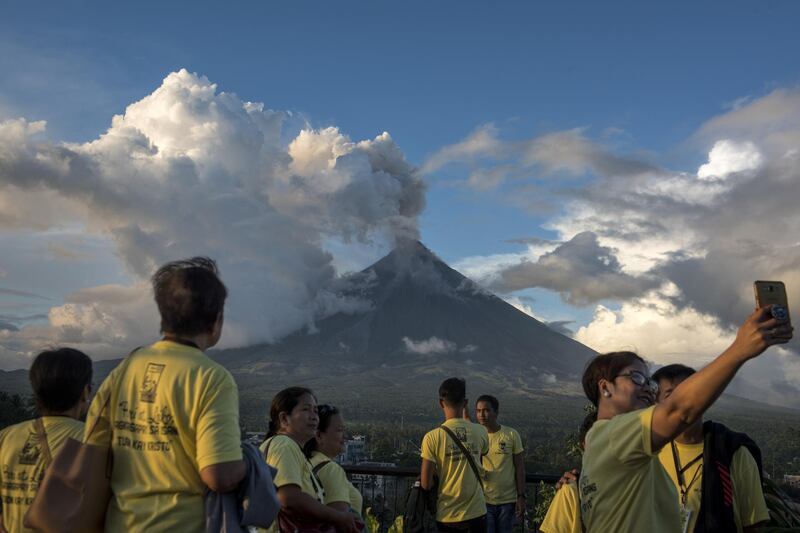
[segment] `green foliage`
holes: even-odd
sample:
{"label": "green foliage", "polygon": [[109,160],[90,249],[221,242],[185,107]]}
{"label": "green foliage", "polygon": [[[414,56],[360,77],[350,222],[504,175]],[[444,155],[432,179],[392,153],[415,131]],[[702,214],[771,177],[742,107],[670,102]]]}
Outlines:
{"label": "green foliage", "polygon": [[32,418],[34,417],[36,411],[33,402],[31,398],[26,398],[18,394],[10,395],[8,393],[0,391],[0,429]]}
{"label": "green foliage", "polygon": [[763,488],[765,500],[770,514],[770,521],[767,527],[760,531],[800,531],[800,504],[791,500],[791,499],[775,482],[770,479],[763,480]]}
{"label": "green foliage", "polygon": [[536,505],[533,510],[533,521],[538,525],[542,523],[545,517],[556,492],[555,486],[541,482],[537,485],[538,496],[536,501]]}

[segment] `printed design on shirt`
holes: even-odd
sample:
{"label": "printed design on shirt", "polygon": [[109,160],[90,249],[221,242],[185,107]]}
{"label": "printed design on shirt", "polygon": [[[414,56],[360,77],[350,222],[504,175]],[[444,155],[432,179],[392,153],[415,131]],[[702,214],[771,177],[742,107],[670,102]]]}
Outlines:
{"label": "printed design on shirt", "polygon": [[597,491],[597,487],[596,483],[591,483],[587,476],[583,475],[579,479],[580,495],[580,504],[582,517],[588,515],[592,508],[594,495]]}
{"label": "printed design on shirt", "polygon": [[509,449],[508,444],[505,440],[500,440],[497,445],[497,449],[500,454],[507,454],[509,453]]}
{"label": "printed design on shirt", "polygon": [[166,365],[153,363],[148,363],[139,396],[140,401],[147,403],[155,403],[157,388]]}
{"label": "printed design on shirt", "polygon": [[466,442],[467,440],[467,433],[466,428],[460,427],[456,427],[454,431],[454,432],[458,439],[462,442]]}
{"label": "printed design on shirt", "polygon": [[42,452],[42,448],[38,434],[30,433],[19,455],[18,462],[22,465],[36,465]]}
{"label": "printed design on shirt", "polygon": [[[180,435],[175,420],[168,406],[130,404],[123,400],[117,404],[117,418],[114,422],[114,429],[122,434],[115,436],[115,446],[132,449],[136,451],[161,452],[170,452],[172,448],[172,438]],[[151,439],[165,438],[168,440],[151,440]],[[133,434],[128,436],[121,433]]]}

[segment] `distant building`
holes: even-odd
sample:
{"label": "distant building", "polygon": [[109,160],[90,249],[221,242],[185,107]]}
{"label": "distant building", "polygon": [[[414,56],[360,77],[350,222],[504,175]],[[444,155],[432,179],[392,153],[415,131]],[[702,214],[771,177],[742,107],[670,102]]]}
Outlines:
{"label": "distant building", "polygon": [[242,441],[250,443],[256,446],[260,446],[263,441],[265,440],[266,436],[266,432],[246,432]]}
{"label": "distant building", "polygon": [[359,464],[368,459],[365,435],[355,435],[352,439],[346,440],[344,450],[336,459],[336,461],[341,464]]}
{"label": "distant building", "polygon": [[[370,493],[372,497],[385,494],[386,484],[387,479],[385,475],[365,474],[354,474],[350,476],[355,486],[364,494]],[[383,462],[364,461],[358,463],[358,466],[393,468],[397,466],[395,463]]]}
{"label": "distant building", "polygon": [[784,483],[792,487],[796,488],[800,488],[800,475],[784,475],[783,479]]}

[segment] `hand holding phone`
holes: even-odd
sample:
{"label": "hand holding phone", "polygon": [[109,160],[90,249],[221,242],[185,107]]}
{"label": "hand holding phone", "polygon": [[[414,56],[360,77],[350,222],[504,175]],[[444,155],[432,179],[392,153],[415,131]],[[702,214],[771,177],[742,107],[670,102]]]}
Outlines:
{"label": "hand holding phone", "polygon": [[773,318],[782,322],[790,323],[790,319],[787,294],[784,283],[779,281],[763,281],[759,280],[754,282],[754,289],[756,302],[756,306],[759,308],[771,305],[772,307],[771,311]]}

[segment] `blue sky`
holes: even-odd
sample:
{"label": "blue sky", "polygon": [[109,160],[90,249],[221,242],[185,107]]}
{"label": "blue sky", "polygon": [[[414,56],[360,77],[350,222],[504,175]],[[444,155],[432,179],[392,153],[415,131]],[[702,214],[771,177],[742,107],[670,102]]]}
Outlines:
{"label": "blue sky", "polygon": [[[612,127],[624,130],[638,150],[653,150],[666,165],[697,164],[705,154],[680,145],[704,121],[741,98],[761,95],[775,87],[797,84],[798,39],[795,32],[800,9],[796,2],[647,2],[579,3],[515,2],[500,6],[483,2],[244,2],[222,8],[215,3],[139,2],[123,6],[101,2],[56,3],[16,2],[6,7],[0,25],[4,75],[0,85],[0,116],[48,119],[48,134],[63,140],[91,140],[108,127],[110,115],[122,112],[127,104],[152,91],[168,72],[182,67],[201,74],[245,99],[306,114],[315,126],[335,124],[354,138],[367,138],[388,130],[412,162],[420,162],[442,145],[455,142],[483,123],[494,122],[509,138],[585,126],[597,133]],[[424,241],[446,258],[512,249],[504,239],[537,233],[537,220],[519,212],[499,211],[485,198],[433,186],[422,225]],[[453,216],[472,228],[458,235],[448,229]]]}
{"label": "blue sky", "polygon": [[[199,77],[182,77],[179,85],[218,84],[216,89],[293,115],[285,120],[282,142],[288,146],[305,122],[318,133],[331,125],[354,141],[373,139],[386,130],[399,148],[427,185],[425,210],[408,215],[418,222],[422,241],[444,259],[544,320],[572,320],[578,339],[602,350],[628,337],[632,346],[652,349],[665,360],[684,349],[706,357],[720,346],[706,337],[728,338],[737,316],[751,305],[749,283],[758,274],[784,276],[784,270],[766,271],[762,264],[777,264],[798,244],[789,237],[800,220],[786,201],[792,194],[775,192],[763,206],[787,220],[778,243],[769,227],[726,218],[726,213],[747,213],[749,206],[740,199],[756,181],[767,191],[780,191],[800,124],[798,2],[506,2],[294,2],[210,3],[206,2],[68,3],[15,2],[5,6],[0,25],[0,123],[19,118],[48,121],[30,137],[54,150],[92,141],[107,131],[113,117],[160,88],[169,74],[184,68]],[[0,217],[0,242],[9,253],[0,260],[0,288],[45,294],[49,301],[4,293],[0,311],[11,317],[42,313],[66,300],[78,306],[57,312],[63,326],[76,317],[101,290],[86,294],[85,288],[128,286],[142,279],[141,268],[120,242],[145,244],[100,204],[83,205],[82,197],[58,202],[22,191],[30,177],[0,174],[0,206],[45,206],[53,220],[21,222],[23,215]],[[633,317],[656,309],[646,327],[657,327],[665,340],[678,335],[665,322],[706,324],[700,347],[667,347],[643,337]],[[328,247],[338,253],[337,264],[363,266],[386,251],[380,247]],[[731,301],[717,301],[722,288],[706,283],[708,293],[695,297],[692,289],[707,273],[736,287]],[[742,260],[743,241],[775,244],[763,263]],[[158,106],[124,120],[145,131]],[[0,162],[19,139],[0,134]],[[531,237],[548,240],[528,246],[508,240]],[[16,339],[8,353],[20,353],[27,340]],[[50,183],[53,195],[71,194]],[[147,135],[161,136],[163,123]]]}

